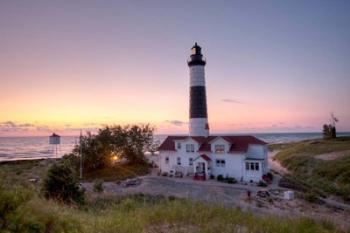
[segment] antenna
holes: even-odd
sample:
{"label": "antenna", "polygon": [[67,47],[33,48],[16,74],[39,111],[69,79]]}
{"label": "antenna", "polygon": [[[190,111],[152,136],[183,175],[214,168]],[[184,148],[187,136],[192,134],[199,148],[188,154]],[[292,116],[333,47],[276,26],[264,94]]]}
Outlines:
{"label": "antenna", "polygon": [[82,129],[80,130],[79,145],[80,161],[80,179],[84,178],[83,177],[83,160],[82,145]]}

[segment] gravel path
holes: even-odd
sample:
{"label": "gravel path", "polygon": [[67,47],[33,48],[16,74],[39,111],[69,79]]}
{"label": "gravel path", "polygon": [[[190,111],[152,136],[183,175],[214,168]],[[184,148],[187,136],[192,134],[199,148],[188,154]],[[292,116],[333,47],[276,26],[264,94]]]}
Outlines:
{"label": "gravel path", "polygon": [[275,155],[279,152],[279,150],[275,150],[273,151],[269,151],[268,154],[268,161],[270,169],[271,169],[283,175],[284,174],[288,174],[289,172],[286,168],[281,165],[278,161],[274,159]]}
{"label": "gravel path", "polygon": [[[253,184],[230,184],[218,182],[214,180],[202,181],[195,181],[190,178],[173,178],[148,175],[147,176],[141,177],[142,181],[140,185],[129,187],[125,187],[121,184],[117,184],[114,182],[104,182],[104,195],[124,195],[141,193],[153,195],[159,195],[172,196],[200,201],[222,204],[228,207],[238,207],[243,210],[251,211],[257,214],[271,214],[271,211],[266,208],[257,207],[253,197],[251,202],[247,202],[247,190],[252,191],[252,196],[255,195],[258,190],[267,190],[264,188],[258,187]],[[83,187],[89,192],[92,192],[93,183],[82,183]]]}

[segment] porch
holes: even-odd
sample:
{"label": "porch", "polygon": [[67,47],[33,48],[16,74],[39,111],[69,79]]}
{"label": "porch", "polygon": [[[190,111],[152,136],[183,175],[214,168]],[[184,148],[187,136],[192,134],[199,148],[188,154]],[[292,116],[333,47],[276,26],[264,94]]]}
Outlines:
{"label": "porch", "polygon": [[194,159],[193,163],[194,165],[194,180],[204,180],[202,181],[209,179],[211,174],[211,161],[210,157],[204,154],[201,155]]}

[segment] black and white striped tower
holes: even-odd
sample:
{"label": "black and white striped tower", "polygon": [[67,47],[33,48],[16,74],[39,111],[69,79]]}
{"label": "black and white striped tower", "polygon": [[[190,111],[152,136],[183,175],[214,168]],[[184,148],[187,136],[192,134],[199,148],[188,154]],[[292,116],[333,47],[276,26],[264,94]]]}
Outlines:
{"label": "black and white striped tower", "polygon": [[209,129],[207,111],[206,95],[205,80],[205,72],[204,68],[206,64],[205,58],[203,56],[201,52],[201,47],[195,43],[191,50],[191,55],[188,60],[188,64],[190,73],[190,109],[189,113],[190,117],[189,128],[189,132],[190,136],[202,136],[206,137],[209,136]]}

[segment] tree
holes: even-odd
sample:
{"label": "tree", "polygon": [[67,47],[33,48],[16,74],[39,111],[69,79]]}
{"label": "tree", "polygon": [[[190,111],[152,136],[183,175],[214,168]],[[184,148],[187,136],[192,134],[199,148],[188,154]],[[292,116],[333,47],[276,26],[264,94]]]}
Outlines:
{"label": "tree", "polygon": [[147,124],[148,125],[128,125],[123,127],[119,126],[115,126],[111,128],[115,144],[115,149],[117,153],[119,153],[122,158],[126,158],[130,163],[141,163],[145,161],[144,153],[151,145],[153,141],[153,136],[154,128]]}
{"label": "tree", "polygon": [[336,138],[336,123],[339,121],[332,112],[330,115],[330,124],[324,124],[323,127],[323,137],[326,139],[332,138]]}
{"label": "tree", "polygon": [[47,172],[46,176],[43,181],[41,191],[45,198],[49,199],[53,199],[67,203],[84,204],[84,190],[80,186],[79,181],[73,169],[68,163],[64,162],[59,163],[55,163],[51,166]]}
{"label": "tree", "polygon": [[161,144],[162,143],[158,140],[154,141],[149,146],[149,148],[148,146],[147,151],[151,153],[152,155],[156,154],[154,153],[157,152],[159,147]]}
{"label": "tree", "polygon": [[330,127],[331,125],[330,130],[330,137],[332,138],[336,138],[336,123],[339,121],[337,117],[335,117],[334,113],[331,113],[331,117],[330,122],[331,120]]}
{"label": "tree", "polygon": [[93,170],[102,168],[107,166],[110,164],[110,160],[109,156],[112,150],[111,144],[112,146],[112,141],[111,133],[108,127],[102,131],[100,129],[98,135],[93,135],[89,133],[85,136],[81,136],[80,144],[72,151],[76,154],[79,154],[81,150],[83,155],[84,169],[89,170]]}
{"label": "tree", "polygon": [[323,138],[326,139],[330,138],[330,130],[329,125],[325,124],[323,126]]}
{"label": "tree", "polygon": [[331,138],[336,138],[336,128],[334,125],[331,129]]}
{"label": "tree", "polygon": [[80,144],[73,150],[73,154],[77,154],[81,151],[83,152],[84,170],[94,170],[104,168],[113,165],[112,161],[117,155],[119,159],[124,158],[130,163],[144,163],[145,161],[144,152],[152,145],[154,128],[147,124],[145,125],[130,125],[122,126],[118,125],[112,126],[107,126],[99,130],[95,136],[89,133],[85,136],[82,136]]}

